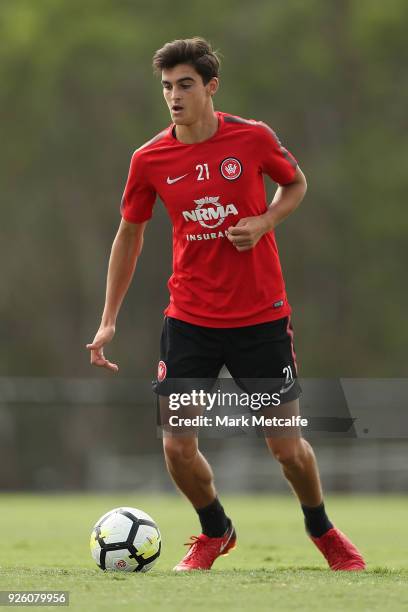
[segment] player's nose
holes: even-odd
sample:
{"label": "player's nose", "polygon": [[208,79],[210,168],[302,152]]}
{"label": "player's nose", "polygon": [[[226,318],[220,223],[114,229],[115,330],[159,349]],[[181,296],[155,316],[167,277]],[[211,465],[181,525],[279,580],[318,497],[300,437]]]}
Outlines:
{"label": "player's nose", "polygon": [[172,90],[171,95],[171,99],[178,102],[181,100],[181,94],[180,90],[174,87]]}

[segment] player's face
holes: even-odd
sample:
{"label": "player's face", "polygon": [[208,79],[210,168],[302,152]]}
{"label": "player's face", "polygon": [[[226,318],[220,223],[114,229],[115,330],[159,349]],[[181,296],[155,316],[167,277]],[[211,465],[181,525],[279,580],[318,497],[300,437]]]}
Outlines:
{"label": "player's face", "polygon": [[218,78],[213,78],[204,86],[202,78],[193,67],[187,64],[180,64],[170,69],[162,70],[162,76],[163,94],[169,109],[173,122],[179,125],[191,125],[200,119],[205,113],[211,103],[211,99],[218,87]]}

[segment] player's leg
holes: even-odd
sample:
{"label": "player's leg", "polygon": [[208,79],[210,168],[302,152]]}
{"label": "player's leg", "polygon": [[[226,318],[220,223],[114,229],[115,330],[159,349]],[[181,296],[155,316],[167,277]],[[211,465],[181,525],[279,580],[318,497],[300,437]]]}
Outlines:
{"label": "player's leg", "polygon": [[[325,557],[332,570],[361,570],[366,567],[363,558],[358,550],[346,536],[331,523],[326,513],[316,459],[311,445],[303,438],[297,428],[288,428],[284,431],[275,432],[266,427],[265,438],[268,447],[272,454],[280,463],[285,476],[299,500],[304,515],[306,530],[312,540]],[[299,400],[294,400],[280,406],[278,412],[286,417],[299,415]]]}
{"label": "player's leg", "polygon": [[[264,428],[265,440],[269,450],[280,463],[284,475],[291,485],[301,504],[306,507],[315,507],[321,505],[323,498],[322,489],[315,454],[310,444],[301,435],[299,428],[295,427],[279,428]],[[295,399],[270,410],[266,409],[264,412],[265,416],[277,416],[281,418],[288,418],[299,415],[299,399]]]}
{"label": "player's leg", "polygon": [[[169,410],[168,406],[169,402],[167,397],[160,396],[161,421],[163,429],[163,444],[165,459],[168,471],[176,485],[189,500],[197,512],[200,521],[202,532],[198,537],[193,537],[191,541],[189,551],[175,567],[175,571],[188,571],[200,569],[210,569],[217,557],[224,554],[235,547],[236,535],[230,519],[226,515],[224,509],[217,496],[212,469],[198,447],[197,431],[190,427],[175,431],[168,423]],[[197,415],[199,411],[195,408],[190,410],[186,409],[182,413],[188,414],[190,418]]]}
{"label": "player's leg", "polygon": [[[297,380],[297,372],[296,357],[293,344],[293,330],[290,319],[287,318],[234,331],[230,334],[227,366],[238,384],[248,393],[260,392],[279,393],[281,405],[268,407],[261,412],[267,417],[275,417],[288,418],[299,415],[299,397],[301,390]],[[340,531],[333,527],[326,513],[316,459],[311,445],[303,439],[298,427],[268,427],[263,430],[268,447],[274,456],[280,462],[284,474],[298,498],[305,518],[306,529],[313,541],[326,558],[332,569],[345,569],[349,570],[364,569],[364,562],[360,554],[354,546]]]}
{"label": "player's leg", "polygon": [[166,464],[169,473],[175,483],[196,509],[206,507],[214,501],[216,494],[212,469],[203,454],[199,451],[196,437],[186,438],[177,438],[165,435],[163,438],[163,445]]}
{"label": "player's leg", "polygon": [[[267,446],[274,458],[279,461],[284,475],[291,486],[301,505],[305,519],[305,523],[308,533],[314,537],[320,537],[333,526],[327,516],[324,506],[322,488],[315,454],[310,444],[302,437],[299,427],[264,427],[264,435]],[[289,419],[300,414],[298,398],[274,408],[266,408],[264,412],[265,417],[277,416],[279,418]]]}
{"label": "player's leg", "polygon": [[[192,540],[188,553],[174,569],[178,571],[189,571],[193,569],[209,569],[217,557],[234,547],[236,538],[235,531],[217,496],[212,469],[198,447],[197,429],[190,426],[170,426],[170,417],[176,414],[169,409],[169,394],[205,389],[209,390],[217,376],[222,364],[220,346],[215,331],[172,319],[166,318],[161,339],[161,370],[154,390],[159,394],[160,409],[160,421],[163,432],[163,446],[167,468],[174,482],[192,504],[198,515],[202,530],[200,536]],[[193,418],[202,414],[203,406],[192,405],[177,410],[178,422],[181,418]]]}
{"label": "player's leg", "polygon": [[[299,415],[299,397],[301,389],[297,379],[296,357],[293,342],[293,330],[289,317],[270,322],[232,331],[229,335],[228,358],[227,366],[238,384],[248,393],[266,392],[270,394],[279,394],[280,404],[262,408],[262,414],[267,418],[289,419]],[[271,452],[280,463],[285,476],[292,486],[301,504],[307,507],[316,507],[322,505],[322,490],[315,455],[309,443],[302,438],[299,427],[283,427],[271,426],[264,429],[264,435]],[[322,523],[322,529],[330,524],[325,519]]]}
{"label": "player's leg", "polygon": [[[214,501],[216,494],[213,472],[208,462],[198,448],[198,440],[196,428],[184,428],[180,432],[167,425],[169,416],[168,397],[159,396],[160,403],[161,421],[163,429],[163,447],[166,464],[168,471],[175,483],[196,509],[206,507]],[[183,414],[187,414],[191,417],[201,413],[201,411],[184,409]]]}

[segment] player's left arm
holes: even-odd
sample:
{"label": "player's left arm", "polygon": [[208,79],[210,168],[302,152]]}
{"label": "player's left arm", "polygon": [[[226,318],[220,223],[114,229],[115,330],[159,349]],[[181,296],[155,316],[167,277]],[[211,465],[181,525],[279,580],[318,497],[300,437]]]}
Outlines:
{"label": "player's left arm", "polygon": [[271,231],[297,208],[303,199],[307,189],[307,184],[305,176],[298,165],[293,179],[290,183],[283,185],[279,185],[272,202],[265,213],[261,215],[251,217],[241,218],[235,227],[228,227],[228,238],[239,252],[253,248],[264,234]]}

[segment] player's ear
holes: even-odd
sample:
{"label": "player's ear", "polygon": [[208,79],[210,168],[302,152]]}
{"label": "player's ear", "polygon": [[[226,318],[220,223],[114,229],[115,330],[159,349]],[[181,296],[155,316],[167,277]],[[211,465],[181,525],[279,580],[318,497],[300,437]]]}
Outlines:
{"label": "player's ear", "polygon": [[217,77],[214,77],[208,82],[207,86],[207,90],[210,95],[210,96],[214,96],[218,89],[219,85],[219,80]]}

